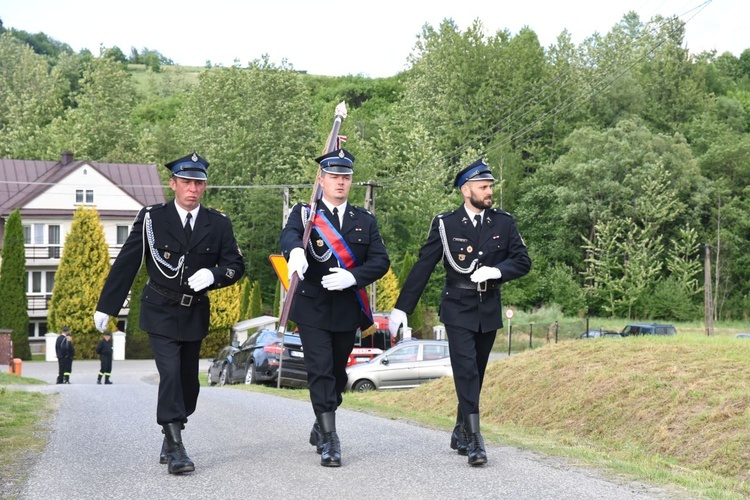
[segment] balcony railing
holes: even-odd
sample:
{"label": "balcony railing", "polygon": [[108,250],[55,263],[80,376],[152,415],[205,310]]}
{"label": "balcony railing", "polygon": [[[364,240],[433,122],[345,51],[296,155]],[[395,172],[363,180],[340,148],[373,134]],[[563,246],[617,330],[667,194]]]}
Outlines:
{"label": "balcony railing", "polygon": [[[62,253],[62,245],[25,245],[25,258],[27,262],[45,261],[52,260],[60,260]],[[121,245],[117,245],[115,246],[109,246],[108,251],[110,259],[116,258],[121,249]]]}
{"label": "balcony railing", "polygon": [[[29,312],[35,312],[47,310],[49,309],[49,306],[52,296],[51,294],[39,295],[38,294],[34,295],[27,294],[27,307]],[[123,308],[129,308],[130,295],[129,293],[123,305]]]}

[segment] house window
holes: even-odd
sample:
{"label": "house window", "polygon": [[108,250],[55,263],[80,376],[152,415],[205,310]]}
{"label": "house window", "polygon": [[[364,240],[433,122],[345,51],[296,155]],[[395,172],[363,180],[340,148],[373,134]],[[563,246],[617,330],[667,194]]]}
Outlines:
{"label": "house window", "polygon": [[94,200],[94,191],[92,190],[76,189],[76,204],[93,204]]}
{"label": "house window", "polygon": [[28,334],[29,338],[35,338],[44,337],[47,332],[48,332],[47,328],[47,322],[43,321],[38,322],[29,322],[28,330]]}
{"label": "house window", "polygon": [[124,226],[118,225],[117,228],[117,245],[123,245],[125,242],[128,236],[129,232],[129,226]]}
{"label": "house window", "polygon": [[24,244],[26,245],[30,245],[31,243],[31,237],[32,231],[31,226],[27,225],[23,225],[22,227],[23,231]]}
{"label": "house window", "polygon": [[49,254],[49,258],[60,258],[61,254],[60,237],[60,225],[48,225],[48,236]]}
{"label": "house window", "polygon": [[43,294],[51,296],[55,281],[55,271],[28,271],[26,274],[26,289],[28,294]]}

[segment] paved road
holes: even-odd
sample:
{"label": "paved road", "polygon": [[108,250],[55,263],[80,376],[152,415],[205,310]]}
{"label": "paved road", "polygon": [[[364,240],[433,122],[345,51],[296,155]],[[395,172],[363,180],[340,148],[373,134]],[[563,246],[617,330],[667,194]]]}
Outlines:
{"label": "paved road", "polygon": [[309,403],[227,387],[203,387],[196,412],[182,435],[197,471],[183,476],[168,475],[166,466],[157,463],[162,437],[155,422],[156,386],[158,378],[153,361],[122,361],[113,363],[113,386],[95,385],[98,361],[75,361],[70,385],[55,385],[57,363],[37,362],[23,364],[23,374],[54,384],[28,389],[60,394],[60,403],[46,451],[30,468],[29,477],[20,496],[20,500],[197,499],[215,498],[224,500],[261,498],[304,499],[332,498],[432,500],[478,498],[579,500],[583,499],[614,500],[678,498],[673,492],[610,478],[596,471],[571,466],[562,461],[503,446],[488,447],[489,465],[475,469],[448,447],[449,434],[403,421],[377,417],[353,411],[339,411],[337,421],[343,446],[343,467],[334,469],[320,467],[319,457],[307,441],[313,418]]}

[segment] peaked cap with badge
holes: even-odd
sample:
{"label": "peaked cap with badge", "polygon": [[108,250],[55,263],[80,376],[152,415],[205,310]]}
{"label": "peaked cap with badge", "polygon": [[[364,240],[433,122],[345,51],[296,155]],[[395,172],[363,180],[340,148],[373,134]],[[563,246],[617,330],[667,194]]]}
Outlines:
{"label": "peaked cap with badge", "polygon": [[489,167],[485,162],[483,158],[480,158],[457,173],[454,182],[454,186],[460,188],[467,182],[472,181],[489,180],[494,181],[495,179],[492,174]]}
{"label": "peaked cap with badge", "polygon": [[201,180],[207,180],[207,170],[210,163],[195,152],[190,154],[166,164],[165,167],[171,171],[173,177]]}
{"label": "peaked cap with badge", "polygon": [[320,164],[320,169],[327,173],[349,175],[353,174],[353,166],[355,158],[352,154],[345,149],[341,148],[316,158],[315,161]]}

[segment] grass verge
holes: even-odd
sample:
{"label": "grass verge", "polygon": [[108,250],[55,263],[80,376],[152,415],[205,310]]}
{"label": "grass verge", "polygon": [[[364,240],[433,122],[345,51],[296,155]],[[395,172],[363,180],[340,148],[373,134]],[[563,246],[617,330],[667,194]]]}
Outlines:
{"label": "grass verge", "polygon": [[18,497],[29,469],[28,465],[43,451],[48,439],[49,431],[48,424],[56,409],[58,399],[54,396],[2,387],[12,384],[17,385],[45,384],[35,379],[0,373],[0,499],[12,499]]}

